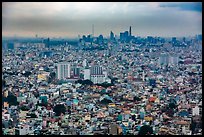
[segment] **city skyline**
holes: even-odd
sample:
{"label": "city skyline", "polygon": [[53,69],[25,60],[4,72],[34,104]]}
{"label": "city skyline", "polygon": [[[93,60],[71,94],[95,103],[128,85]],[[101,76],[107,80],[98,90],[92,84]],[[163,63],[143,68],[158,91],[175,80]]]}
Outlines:
{"label": "city skyline", "polygon": [[53,2],[17,3],[10,3],[4,2],[2,5],[2,36],[27,36],[32,37],[37,34],[40,37],[64,37],[75,38],[79,35],[85,35],[92,34],[92,27],[94,23],[94,36],[104,35],[105,37],[109,36],[110,32],[111,31],[118,36],[120,32],[124,32],[125,30],[129,30],[130,25],[132,28],[132,35],[139,36],[155,36],[170,37],[174,36],[178,37],[187,36],[192,36],[198,34],[202,34],[202,2],[138,2],[87,2],[89,3],[81,2],[69,2],[63,3],[61,2],[57,3]]}

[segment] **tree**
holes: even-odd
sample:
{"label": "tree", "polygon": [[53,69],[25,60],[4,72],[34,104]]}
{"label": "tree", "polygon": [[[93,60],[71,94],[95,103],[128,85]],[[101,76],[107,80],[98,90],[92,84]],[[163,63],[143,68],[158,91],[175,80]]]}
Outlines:
{"label": "tree", "polygon": [[169,108],[174,109],[176,108],[176,104],[174,103],[170,103],[169,106]]}
{"label": "tree", "polygon": [[18,105],[17,98],[15,95],[11,94],[9,94],[6,99],[7,102],[11,105],[16,105],[14,106]]}
{"label": "tree", "polygon": [[24,105],[20,107],[20,110],[24,111],[28,111],[30,109],[26,106]]}
{"label": "tree", "polygon": [[93,82],[87,79],[85,80],[78,80],[74,83],[79,83],[83,85],[93,85]]}
{"label": "tree", "polygon": [[101,86],[105,88],[112,86],[114,85],[111,83],[103,82],[105,83],[100,84],[96,84],[96,85]]}
{"label": "tree", "polygon": [[36,114],[34,113],[30,113],[32,114],[26,114],[32,118],[37,118]]}
{"label": "tree", "polygon": [[56,116],[58,116],[62,113],[65,114],[66,110],[66,109],[65,105],[61,104],[57,104],[54,108],[53,110],[56,114]]}
{"label": "tree", "polygon": [[169,117],[173,117],[174,113],[174,110],[172,109],[168,109],[167,111],[166,109],[166,113]]}
{"label": "tree", "polygon": [[141,98],[140,98],[136,96],[134,97],[134,101],[141,101]]}
{"label": "tree", "polygon": [[27,71],[24,73],[21,74],[24,75],[26,77],[30,76],[32,73],[29,71]]}
{"label": "tree", "polygon": [[104,104],[112,103],[112,101],[108,99],[104,98],[105,99],[101,100],[101,103]]}
{"label": "tree", "polygon": [[153,134],[153,130],[152,127],[149,126],[149,125],[145,125],[141,127],[139,132],[138,135],[144,135]]}
{"label": "tree", "polygon": [[86,81],[85,79],[83,85],[93,85],[93,82],[87,79]]}

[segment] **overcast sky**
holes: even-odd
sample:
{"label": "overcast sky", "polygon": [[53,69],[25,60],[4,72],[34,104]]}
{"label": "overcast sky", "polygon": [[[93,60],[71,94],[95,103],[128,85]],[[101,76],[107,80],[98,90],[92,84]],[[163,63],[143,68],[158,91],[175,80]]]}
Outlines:
{"label": "overcast sky", "polygon": [[60,3],[52,2],[43,2],[41,3],[37,2],[33,3],[29,2],[25,3],[19,2],[10,2],[6,3],[4,2],[2,6],[2,36],[35,36],[37,33],[39,37],[71,37],[69,38],[90,34],[92,33],[92,24],[94,24],[94,36],[97,36],[101,34],[105,36],[109,36],[111,30],[119,37],[119,33],[129,29],[129,26],[132,26],[132,34],[138,36],[146,36],[150,35],[155,36],[192,36],[198,34],[202,34],[202,3],[185,2],[187,3],[179,2],[161,2],[163,3],[155,2],[106,2],[58,2]]}

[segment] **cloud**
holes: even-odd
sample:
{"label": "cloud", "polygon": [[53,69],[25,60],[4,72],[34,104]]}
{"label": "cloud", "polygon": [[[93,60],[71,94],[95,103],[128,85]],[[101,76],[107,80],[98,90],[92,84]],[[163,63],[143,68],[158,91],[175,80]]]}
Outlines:
{"label": "cloud", "polygon": [[[3,3],[2,10],[2,34],[5,35],[14,35],[14,34],[26,36],[33,36],[36,34],[44,36],[52,36],[77,37],[77,35],[89,34],[93,31],[90,30],[93,23],[95,27],[95,36],[102,34],[106,36],[110,33],[111,29],[117,35],[122,31],[128,30],[129,26],[132,25],[132,34],[142,36],[150,35],[161,36],[171,36],[192,35],[196,34],[201,33],[202,27],[202,12],[195,12],[195,8],[198,3],[168,3],[146,2],[131,2],[129,3],[123,2],[68,2],[64,3],[60,2],[58,3],[54,2],[45,3],[47,2],[21,3],[15,2],[17,3]],[[188,8],[191,7],[191,10]]]}
{"label": "cloud", "polygon": [[186,3],[164,3],[160,4],[160,7],[165,7],[163,8],[168,7],[173,8],[177,8],[181,10],[187,10],[191,11],[202,12],[202,3],[200,2],[188,2]]}

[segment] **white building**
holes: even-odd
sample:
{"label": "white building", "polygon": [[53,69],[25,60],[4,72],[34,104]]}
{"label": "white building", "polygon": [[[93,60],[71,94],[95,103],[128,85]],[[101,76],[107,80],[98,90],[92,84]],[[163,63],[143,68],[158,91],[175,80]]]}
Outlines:
{"label": "white building", "polygon": [[198,115],[199,115],[199,107],[198,106],[194,106],[196,107],[192,109],[192,114],[193,116]]}
{"label": "white building", "polygon": [[169,59],[169,64],[173,65],[177,65],[179,61],[179,57],[177,56],[170,56]]}
{"label": "white building", "polygon": [[16,129],[19,131],[19,135],[24,135],[33,134],[34,130],[33,127],[32,127],[28,125],[21,125],[20,124],[19,129]]}
{"label": "white building", "polygon": [[105,82],[105,75],[103,74],[101,75],[91,75],[91,80],[94,84],[99,83],[99,84]]}
{"label": "white building", "polygon": [[88,79],[89,81],[90,79],[90,69],[84,69],[84,80]]}
{"label": "white building", "polygon": [[71,68],[70,63],[66,62],[61,62],[63,63],[58,63],[57,66],[57,79],[61,80],[62,79],[70,78],[71,72]]}
{"label": "white building", "polygon": [[86,59],[84,59],[83,62],[83,66],[84,68],[88,66],[88,63]]}
{"label": "white building", "polygon": [[172,55],[164,54],[164,53],[160,55],[159,60],[158,60],[160,65],[178,65],[179,59],[180,58],[176,55]]}
{"label": "white building", "polygon": [[91,75],[102,75],[103,74],[103,70],[102,66],[96,65],[95,65],[90,68],[91,72]]}

